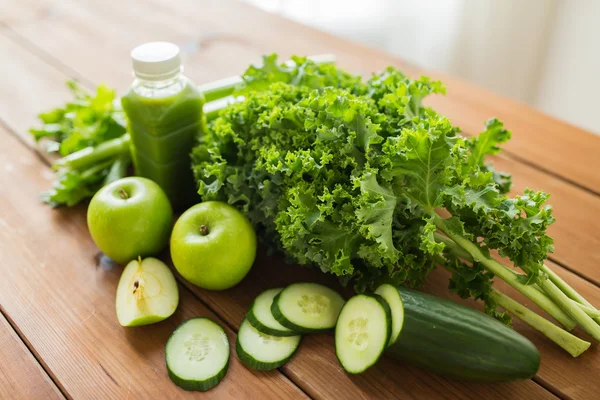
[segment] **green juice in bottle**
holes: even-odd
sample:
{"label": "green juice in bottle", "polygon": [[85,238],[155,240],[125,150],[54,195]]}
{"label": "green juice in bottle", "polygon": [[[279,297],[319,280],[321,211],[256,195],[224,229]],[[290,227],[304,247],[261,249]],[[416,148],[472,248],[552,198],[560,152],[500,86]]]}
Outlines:
{"label": "green juice in bottle", "polygon": [[179,49],[176,45],[164,42],[152,42],[137,47],[131,52],[135,79],[127,94],[121,100],[128,122],[128,130],[131,136],[133,148],[133,158],[136,174],[153,180],[161,186],[169,198],[174,208],[180,210],[198,201],[189,155],[204,127],[204,118],[203,111],[204,97],[193,83],[182,74],[182,70]]}

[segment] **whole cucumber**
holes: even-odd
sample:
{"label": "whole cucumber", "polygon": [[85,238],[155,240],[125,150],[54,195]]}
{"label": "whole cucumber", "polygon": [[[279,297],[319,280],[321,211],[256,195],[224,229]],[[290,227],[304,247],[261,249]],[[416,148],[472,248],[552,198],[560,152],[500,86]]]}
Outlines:
{"label": "whole cucumber", "polygon": [[404,324],[398,340],[387,349],[387,355],[410,363],[445,376],[467,380],[484,381],[506,381],[532,378],[539,371],[540,355],[538,350],[529,340],[505,325],[480,311],[443,299],[403,288],[399,288],[404,306]]}

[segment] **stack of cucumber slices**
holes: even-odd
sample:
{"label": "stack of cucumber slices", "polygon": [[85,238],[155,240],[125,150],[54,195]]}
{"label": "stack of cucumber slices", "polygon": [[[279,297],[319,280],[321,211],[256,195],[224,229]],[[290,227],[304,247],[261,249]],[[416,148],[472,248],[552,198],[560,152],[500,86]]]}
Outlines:
{"label": "stack of cucumber slices", "polygon": [[[259,370],[271,370],[283,366],[294,354],[298,348],[303,334],[326,331],[335,329],[336,353],[344,369],[350,373],[361,373],[376,362],[390,342],[397,338],[402,326],[403,306],[398,290],[390,285],[383,285],[372,295],[363,294],[352,297],[348,302],[337,292],[325,286],[314,283],[295,283],[283,288],[268,289],[256,297],[239,329],[236,346],[238,358],[248,367]],[[170,378],[183,389],[205,391],[215,386],[225,377],[229,363],[229,343],[223,328],[208,318],[193,318],[181,324],[170,337],[166,346],[166,363]]]}
{"label": "stack of cucumber slices", "polygon": [[348,300],[343,307],[338,318],[335,331],[335,343],[337,359],[348,373],[355,374],[361,373],[377,362],[387,347],[394,343],[399,336],[402,328],[404,316],[404,308],[399,291],[391,285],[383,284],[372,294],[359,294]]}
{"label": "stack of cucumber slices", "polygon": [[255,299],[242,324],[238,334],[236,348],[239,359],[246,365],[252,368],[260,370],[269,370],[277,368],[283,365],[291,358],[298,348],[303,334],[329,330],[334,328],[339,314],[344,304],[344,298],[335,291],[325,286],[313,283],[294,283],[283,289],[279,288],[270,289],[262,293]]}
{"label": "stack of cucumber slices", "polygon": [[298,348],[303,334],[325,331],[335,329],[336,354],[345,370],[350,373],[361,373],[376,362],[387,347],[397,339],[401,329],[404,315],[402,301],[398,290],[387,284],[380,286],[374,294],[369,295],[363,294],[355,296],[346,302],[339,293],[323,285],[312,283],[295,283],[283,289],[279,288],[270,289],[260,294],[254,301],[239,330],[236,348],[239,359],[249,367],[260,370],[271,370],[282,366],[291,358]]}
{"label": "stack of cucumber slices", "polygon": [[[373,293],[355,295],[346,301],[339,293],[323,285],[312,283],[295,283],[283,288],[269,289],[257,296],[242,323],[237,336],[236,350],[239,359],[248,367],[259,370],[270,370],[283,366],[294,354],[298,348],[303,334],[326,331],[335,329],[335,348],[337,357],[344,370],[351,374],[360,374],[375,364],[385,351],[390,356],[450,377],[482,381],[503,381],[532,378],[539,369],[540,353],[530,341],[498,321],[476,310],[422,293],[386,284],[381,285]],[[196,318],[184,322],[173,334],[167,343],[166,358],[169,375],[176,384],[187,390],[207,390],[215,386],[225,376],[229,361],[229,345],[224,331],[219,325],[205,318]]]}

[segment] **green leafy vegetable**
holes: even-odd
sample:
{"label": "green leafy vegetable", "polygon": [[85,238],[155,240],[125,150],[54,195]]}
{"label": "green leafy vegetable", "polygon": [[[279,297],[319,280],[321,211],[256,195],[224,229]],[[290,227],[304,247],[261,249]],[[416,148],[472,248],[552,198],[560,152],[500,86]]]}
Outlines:
{"label": "green leafy vegetable", "polygon": [[[442,83],[423,77],[415,81],[391,67],[365,81],[328,63],[320,64],[298,56],[290,63],[278,64],[276,55],[269,55],[261,67],[251,67],[240,77],[202,86],[213,100],[231,93],[244,99],[221,110],[211,106],[209,130],[192,153],[193,168],[203,200],[223,200],[243,210],[272,251],[282,253],[296,263],[313,265],[362,291],[372,289],[383,282],[418,287],[438,264],[452,273],[448,289],[463,297],[483,300],[487,313],[508,324],[510,320],[508,313],[518,316],[576,357],[589,345],[493,288],[494,279],[502,279],[529,298],[568,330],[579,325],[600,342],[600,312],[544,264],[547,254],[553,250],[553,239],[546,233],[554,218],[545,193],[528,190],[519,196],[509,197],[511,175],[496,171],[485,157],[497,154],[511,135],[497,119],[489,119],[480,135],[466,139],[448,119],[422,103],[427,95],[445,93]],[[56,164],[57,180],[45,198],[51,205],[73,205],[90,196],[106,182],[124,175],[130,162],[130,144],[113,91],[101,86],[93,96],[71,83],[75,100],[60,108],[41,115],[42,129],[32,129],[33,137],[53,140],[48,148],[64,156]],[[490,256],[495,252],[516,268],[509,268]]]}
{"label": "green leafy vegetable", "polygon": [[272,54],[263,57],[263,62],[261,66],[250,66],[245,72],[242,77],[243,85],[236,90],[236,95],[242,95],[254,92],[267,90],[272,82],[281,82],[313,89],[320,89],[326,87],[349,88],[353,88],[358,91],[364,91],[365,89],[360,77],[352,75],[344,71],[339,69],[332,63],[323,63],[311,62],[308,58],[304,57],[293,56],[290,63],[278,64],[277,55]]}
{"label": "green leafy vegetable", "polygon": [[497,186],[500,193],[504,194],[510,192],[511,182],[511,178],[509,174],[496,172],[491,164],[485,164],[485,156],[498,154],[501,150],[500,145],[509,140],[511,136],[511,132],[505,129],[502,122],[494,118],[485,122],[486,130],[477,135],[470,138],[467,145],[470,149],[471,155],[469,159],[469,167],[474,170],[478,167],[481,172],[492,172],[492,177]]}
{"label": "green leafy vegetable", "polygon": [[[62,157],[53,166],[57,173],[51,190],[42,194],[42,199],[54,207],[63,205],[72,206],[90,197],[105,184],[126,175],[131,161],[131,138],[126,132],[125,116],[115,91],[103,85],[98,86],[94,95],[74,81],[68,81],[67,85],[75,98],[62,106],[40,114],[42,126],[29,129],[36,141],[43,139],[47,141],[45,149],[48,153],[58,152]],[[205,115],[208,120],[214,119],[227,103],[219,100],[232,94],[237,87],[239,94],[267,87],[261,83],[265,79],[292,82],[317,88],[334,85],[341,86],[360,84],[359,78],[338,70],[332,64],[332,56],[316,56],[314,62],[306,63],[306,58],[296,57],[288,62],[285,68],[276,64],[276,55],[265,56],[263,67],[250,69],[243,78],[238,76],[202,85],[199,90],[205,94],[207,100],[217,100],[205,104]],[[295,62],[303,64],[303,68],[294,68]]]}
{"label": "green leafy vegetable", "polygon": [[119,144],[126,131],[124,114],[121,109],[115,91],[104,85],[98,86],[95,93],[91,93],[74,81],[68,81],[67,85],[75,98],[61,107],[39,114],[39,118],[42,123],[41,127],[30,128],[30,131],[36,141],[43,139],[49,141],[46,150],[51,153],[56,152],[65,158],[59,160],[56,165],[57,173],[51,189],[42,194],[43,201],[54,207],[62,205],[72,206],[90,197],[109,180],[114,180],[124,176],[130,163],[129,147],[119,147],[120,152],[109,157],[95,157],[92,163],[86,163],[73,166],[68,164],[68,160],[80,158],[79,153],[89,154],[94,147],[116,140]]}
{"label": "green leafy vegetable", "polygon": [[[357,290],[373,289],[382,282],[413,286],[423,283],[432,268],[439,263],[453,273],[449,288],[463,297],[472,297],[484,301],[488,313],[508,324],[510,318],[497,308],[500,304],[492,289],[494,276],[502,279],[527,296],[570,330],[577,322],[600,340],[600,326],[581,317],[581,308],[571,303],[544,272],[544,261],[553,248],[546,228],[555,221],[545,193],[531,191],[509,198],[510,176],[495,171],[485,161],[486,156],[498,153],[510,134],[497,119],[489,120],[480,136],[465,139],[448,119],[422,104],[428,94],[445,92],[442,85],[427,78],[412,80],[392,67],[364,82],[331,65],[318,66],[303,58],[295,58],[295,66],[277,65],[274,56],[269,56],[262,68],[252,67],[243,76],[245,101],[227,107],[210,126],[209,131],[193,153],[194,170],[203,200],[224,200],[243,210],[272,250],[282,252],[297,263],[314,265],[323,271],[337,275],[344,283],[353,282]],[[491,250],[496,250],[523,271],[518,273],[491,258]]]}
{"label": "green leafy vegetable", "polygon": [[97,86],[95,94],[90,93],[74,81],[68,81],[67,85],[75,98],[61,107],[39,114],[39,118],[43,124],[37,128],[31,128],[30,131],[35,139],[48,138],[54,140],[59,144],[57,149],[60,155],[64,156],[90,146],[95,146],[108,140],[120,137],[125,133],[125,117],[116,98],[116,92],[104,85]]}

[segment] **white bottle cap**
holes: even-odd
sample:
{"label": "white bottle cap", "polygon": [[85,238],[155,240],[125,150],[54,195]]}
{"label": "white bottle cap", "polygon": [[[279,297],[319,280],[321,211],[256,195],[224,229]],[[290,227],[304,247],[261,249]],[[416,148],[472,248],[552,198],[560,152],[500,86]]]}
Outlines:
{"label": "white bottle cap", "polygon": [[138,46],[131,51],[132,62],[135,75],[141,79],[153,81],[159,81],[169,79],[175,77],[181,70],[180,48],[174,44],[167,42],[150,42]]}

